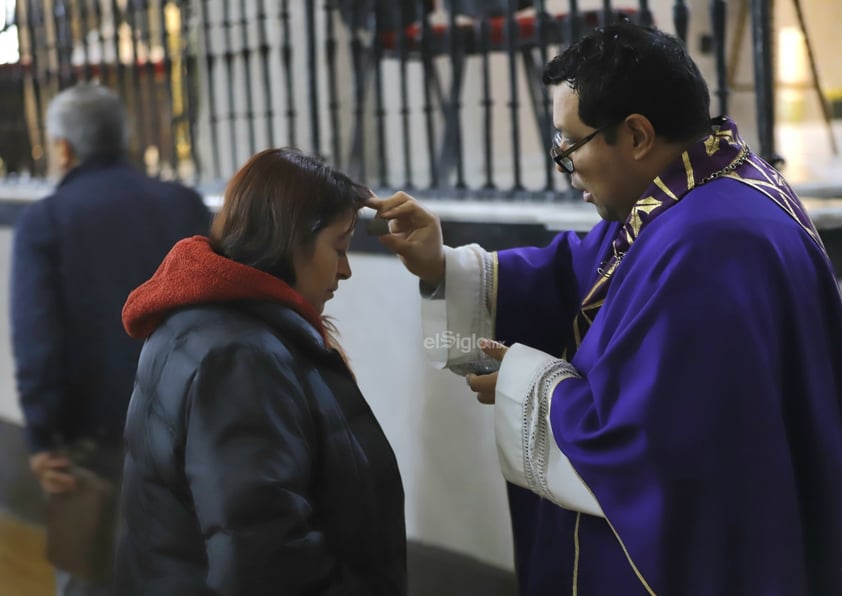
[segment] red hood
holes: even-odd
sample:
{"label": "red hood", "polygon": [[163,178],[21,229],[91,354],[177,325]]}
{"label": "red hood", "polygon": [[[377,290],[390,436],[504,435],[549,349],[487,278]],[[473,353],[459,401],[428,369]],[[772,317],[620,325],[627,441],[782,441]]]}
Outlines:
{"label": "red hood", "polygon": [[271,275],[221,256],[213,251],[206,236],[195,236],[178,242],[165,258],[153,276],[129,295],[122,312],[123,325],[128,334],[134,338],[147,338],[163,321],[172,310],[192,305],[236,301],[259,301],[280,303],[294,310],[310,323],[325,337],[325,331],[320,315],[306,300],[286,283]]}

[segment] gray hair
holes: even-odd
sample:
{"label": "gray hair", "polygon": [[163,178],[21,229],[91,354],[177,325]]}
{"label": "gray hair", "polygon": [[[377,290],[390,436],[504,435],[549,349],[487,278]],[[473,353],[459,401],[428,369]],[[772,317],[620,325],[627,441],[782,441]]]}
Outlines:
{"label": "gray hair", "polygon": [[46,125],[48,136],[53,139],[62,139],[67,141],[79,162],[84,162],[95,156],[108,155],[125,155],[128,147],[128,125],[126,111],[120,98],[108,88],[95,83],[81,83],[63,91],[54,97],[49,104],[46,115]]}

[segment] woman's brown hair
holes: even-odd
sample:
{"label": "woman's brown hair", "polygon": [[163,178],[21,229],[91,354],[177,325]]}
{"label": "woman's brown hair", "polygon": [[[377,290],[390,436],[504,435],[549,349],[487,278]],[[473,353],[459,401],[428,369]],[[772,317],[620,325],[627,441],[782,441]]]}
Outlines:
{"label": "woman's brown hair", "polygon": [[355,223],[358,210],[371,194],[369,189],[315,158],[290,148],[276,148],[262,151],[254,155],[231,179],[226,189],[222,207],[214,218],[210,234],[210,243],[214,251],[235,261],[269,273],[292,285],[296,282],[292,257],[296,252],[310,250],[318,232],[343,216],[352,214]]}

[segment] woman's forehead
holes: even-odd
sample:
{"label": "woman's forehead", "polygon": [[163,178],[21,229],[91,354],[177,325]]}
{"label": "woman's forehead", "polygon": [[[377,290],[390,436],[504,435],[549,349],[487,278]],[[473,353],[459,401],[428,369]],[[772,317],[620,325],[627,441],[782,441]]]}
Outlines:
{"label": "woman's forehead", "polygon": [[332,236],[337,238],[353,234],[355,228],[355,224],[357,219],[355,211],[348,211],[337,216],[335,220],[325,227],[322,231]]}

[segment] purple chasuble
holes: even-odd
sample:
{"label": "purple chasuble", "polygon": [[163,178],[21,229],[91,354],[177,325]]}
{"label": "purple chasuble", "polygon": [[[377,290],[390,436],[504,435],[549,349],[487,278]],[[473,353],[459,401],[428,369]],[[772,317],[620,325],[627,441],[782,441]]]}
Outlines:
{"label": "purple chasuble", "polygon": [[555,441],[602,506],[608,520],[564,510],[520,487],[508,486],[520,596],[583,595],[837,596],[842,594],[842,300],[827,256],[798,199],[773,169],[746,149],[731,120],[719,119],[713,134],[690,148],[646,190],[625,223],[601,222],[583,240],[571,233],[559,234],[548,247],[500,251],[496,337],[508,344],[519,342],[559,356],[566,353],[583,378],[562,380],[552,396],[550,420]]}

